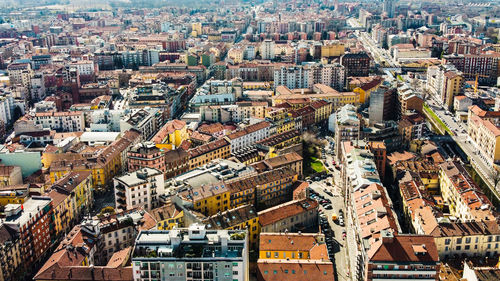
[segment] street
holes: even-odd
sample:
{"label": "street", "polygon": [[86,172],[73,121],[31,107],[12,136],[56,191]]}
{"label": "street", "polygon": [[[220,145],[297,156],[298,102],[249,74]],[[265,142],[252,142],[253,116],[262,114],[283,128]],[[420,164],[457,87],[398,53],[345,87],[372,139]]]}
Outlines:
{"label": "street", "polygon": [[[394,61],[390,55],[389,51],[377,46],[377,43],[371,38],[367,32],[359,32],[358,35],[360,41],[364,46],[372,55],[372,56],[376,62],[384,66],[388,65],[388,66],[393,68],[400,66],[398,62]],[[356,18],[349,18],[347,21],[351,27],[361,27],[361,25]]]}
{"label": "street", "polygon": [[[320,209],[328,221],[331,232],[324,231],[325,233],[325,237],[329,237],[333,238],[332,246],[333,257],[332,261],[334,264],[337,277],[337,280],[344,281],[351,281],[351,277],[350,263],[352,258],[348,251],[355,248],[356,246],[353,239],[348,239],[351,237],[343,237],[343,231],[353,231],[349,227],[341,226],[338,221],[334,222],[332,218],[333,214],[339,215],[339,210],[343,211],[344,215],[347,215],[344,203],[344,197],[340,186],[336,184],[340,183],[340,172],[334,168],[332,164],[333,158],[330,154],[326,154],[326,159],[321,160],[332,176],[322,180],[317,181],[313,181],[309,184],[311,189],[326,199],[331,201],[332,209],[328,210],[320,205]],[[353,221],[345,217],[345,225],[351,225]],[[333,195],[331,196],[324,192],[328,191]],[[349,242],[346,248],[346,238]],[[329,181],[331,185],[327,184]]]}
{"label": "street", "polygon": [[[467,156],[472,164],[490,188],[495,187],[494,179],[491,173],[492,169],[487,163],[486,159],[482,153],[478,153],[479,149],[472,139],[468,136],[466,124],[463,123],[450,114],[447,114],[447,110],[444,109],[440,101],[432,99],[428,99],[427,102],[434,112],[445,124],[453,133],[451,136],[456,143],[457,143]],[[495,191],[500,192],[497,186]]]}

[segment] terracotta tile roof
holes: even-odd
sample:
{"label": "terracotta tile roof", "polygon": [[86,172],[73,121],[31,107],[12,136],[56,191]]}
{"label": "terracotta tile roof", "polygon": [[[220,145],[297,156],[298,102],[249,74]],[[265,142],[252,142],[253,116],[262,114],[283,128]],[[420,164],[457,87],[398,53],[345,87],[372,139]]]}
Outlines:
{"label": "terracotta tile roof", "polygon": [[263,259],[259,259],[257,265],[258,271],[258,275],[257,279],[260,281],[281,281],[285,280],[292,281],[309,281],[330,280],[334,280],[334,270],[332,262],[328,261],[297,260]]}
{"label": "terracotta tile roof", "polygon": [[250,125],[242,129],[232,133],[227,136],[230,140],[233,140],[244,136],[248,134],[253,133],[271,126],[271,123],[270,123],[266,121],[263,121],[258,123]]}
{"label": "terracotta tile roof", "polygon": [[271,168],[269,169],[279,168],[285,165],[293,163],[300,161],[304,160],[303,159],[298,153],[294,152],[289,152],[291,153],[288,153],[271,158],[262,161]]}
{"label": "terracotta tile roof", "polygon": [[124,266],[129,261],[132,248],[133,247],[128,247],[116,252],[115,252],[109,260],[106,266],[112,268],[116,268]]}
{"label": "terracotta tile roof", "polygon": [[164,125],[152,138],[151,141],[155,143],[163,143],[165,139],[168,135],[173,133],[177,130],[180,130],[186,126],[186,122],[179,120],[171,120]]}
{"label": "terracotta tile roof", "polygon": [[155,219],[157,223],[161,221],[176,217],[182,210],[170,201],[163,206],[150,210],[149,212],[154,219]]}
{"label": "terracotta tile roof", "polygon": [[304,251],[308,252],[312,249],[318,244],[324,244],[319,242],[319,237],[323,234],[305,233],[301,234],[295,233],[261,233],[259,243],[259,251]]}
{"label": "terracotta tile roof", "polygon": [[205,143],[211,140],[212,138],[212,136],[207,134],[201,133],[197,132],[199,131],[195,131],[191,133],[190,137],[191,139],[199,141]]}
{"label": "terracotta tile roof", "polygon": [[188,150],[188,154],[189,153],[191,158],[197,157],[204,154],[214,151],[221,148],[225,146],[229,146],[230,145],[228,141],[227,140],[222,138],[205,144]]}
{"label": "terracotta tile roof", "polygon": [[214,123],[212,124],[203,124],[200,126],[199,126],[197,130],[201,133],[207,134],[208,135],[212,135],[223,132],[224,130],[224,126],[220,123]]}
{"label": "terracotta tile roof", "polygon": [[211,216],[201,221],[206,225],[207,229],[227,229],[236,226],[240,224],[254,219],[258,219],[257,213],[255,209],[252,205],[245,205]]}
{"label": "terracotta tile roof", "polygon": [[293,217],[295,216],[318,208],[318,202],[314,200],[310,199],[302,199],[304,200],[291,201],[259,212],[259,222],[261,226],[265,226],[273,224],[286,218]]}
{"label": "terracotta tile roof", "polygon": [[374,243],[367,254],[370,261],[381,262],[438,262],[439,260],[438,251],[432,236],[418,235],[405,235],[397,234],[391,239],[387,239],[383,238]]}
{"label": "terracotta tile roof", "polygon": [[90,281],[132,281],[133,279],[132,267],[118,268],[112,268],[101,266],[87,267],[89,266],[80,266],[62,267],[56,264],[49,268],[44,272],[37,274],[34,278],[34,280],[56,280],[65,281],[69,280]]}

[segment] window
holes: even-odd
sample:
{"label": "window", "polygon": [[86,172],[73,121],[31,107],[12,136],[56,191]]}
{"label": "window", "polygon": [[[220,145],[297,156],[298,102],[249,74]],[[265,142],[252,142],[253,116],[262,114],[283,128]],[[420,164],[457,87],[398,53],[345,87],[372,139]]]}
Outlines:
{"label": "window", "polygon": [[275,274],[277,274],[277,270],[273,270],[273,274],[277,275]]}
{"label": "window", "polygon": [[277,258],[279,257],[279,253],[278,252],[274,252],[274,257]]}

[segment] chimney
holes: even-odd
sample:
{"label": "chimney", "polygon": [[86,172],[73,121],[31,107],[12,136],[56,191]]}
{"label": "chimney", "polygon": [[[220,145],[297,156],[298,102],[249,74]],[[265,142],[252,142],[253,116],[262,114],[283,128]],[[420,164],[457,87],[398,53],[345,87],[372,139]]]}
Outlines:
{"label": "chimney", "polygon": [[379,233],[381,233],[381,238],[383,243],[393,243],[394,237],[394,235],[392,231],[388,230],[383,230]]}

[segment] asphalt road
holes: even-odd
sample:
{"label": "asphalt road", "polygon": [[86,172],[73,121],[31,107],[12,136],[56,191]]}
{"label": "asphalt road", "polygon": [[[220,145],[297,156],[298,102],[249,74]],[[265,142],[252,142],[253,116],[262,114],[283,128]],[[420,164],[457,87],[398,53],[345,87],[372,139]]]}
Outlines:
{"label": "asphalt road", "polygon": [[[339,209],[343,210],[345,216],[347,212],[345,208],[343,193],[340,186],[336,184],[340,182],[340,172],[334,168],[332,164],[333,159],[331,155],[326,155],[326,159],[322,159],[325,166],[333,176],[323,180],[310,182],[310,187],[325,198],[331,200],[333,209],[327,210],[320,205],[320,208],[326,216],[330,226],[331,232],[325,234],[325,235],[333,238],[333,253],[334,258],[332,261],[334,264],[338,281],[350,281],[350,256],[348,250],[357,246],[350,243],[346,246],[346,238],[343,237],[342,233],[346,228],[339,225],[338,222],[335,222],[331,219],[333,214],[339,215]],[[344,216],[345,225],[351,225],[351,221]],[[330,196],[324,192],[329,190],[333,196]],[[327,182],[333,183],[327,186]]]}

